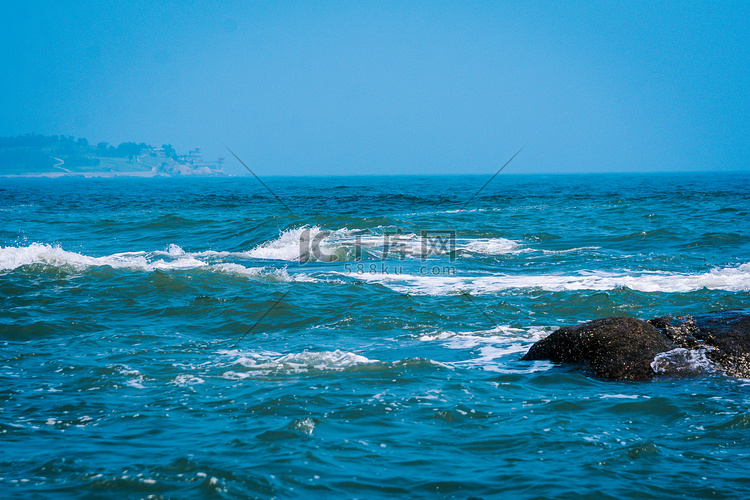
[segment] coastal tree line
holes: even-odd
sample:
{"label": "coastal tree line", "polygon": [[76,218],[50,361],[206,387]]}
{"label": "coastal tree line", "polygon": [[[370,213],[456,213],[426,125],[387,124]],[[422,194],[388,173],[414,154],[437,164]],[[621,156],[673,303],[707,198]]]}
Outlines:
{"label": "coastal tree line", "polygon": [[[54,170],[54,166],[62,159],[65,165],[70,167],[89,166],[97,166],[100,162],[99,158],[126,158],[131,161],[145,151],[155,149],[147,143],[123,142],[116,146],[104,141],[92,146],[87,139],[63,135],[54,135],[48,136],[37,134],[28,134],[14,137],[0,137],[0,174],[20,171],[43,172]],[[169,144],[163,144],[162,148],[167,156],[176,158],[176,150]]]}

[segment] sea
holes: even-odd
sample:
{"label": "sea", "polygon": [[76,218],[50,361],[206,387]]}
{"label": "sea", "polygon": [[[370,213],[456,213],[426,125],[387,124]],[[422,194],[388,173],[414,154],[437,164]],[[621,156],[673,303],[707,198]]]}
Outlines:
{"label": "sea", "polygon": [[703,355],[690,360],[702,376],[635,382],[604,381],[577,367],[519,360],[532,344],[558,328],[608,316],[648,318],[750,308],[750,172],[650,174],[390,176],[184,178],[0,178],[0,498],[46,499],[299,498],[309,499],[682,498],[749,498],[750,490],[750,381],[726,376]]}

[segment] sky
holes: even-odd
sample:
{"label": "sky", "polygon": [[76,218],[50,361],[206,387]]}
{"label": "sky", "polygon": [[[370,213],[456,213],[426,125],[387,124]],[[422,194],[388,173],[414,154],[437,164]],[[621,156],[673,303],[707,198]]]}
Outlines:
{"label": "sky", "polygon": [[160,1],[76,2],[56,1],[3,2],[0,9],[0,137],[30,133],[84,137],[90,142],[172,144],[180,154],[198,145],[208,160],[224,155],[228,172],[240,174],[245,170],[226,150],[228,146],[259,175],[435,174],[493,174],[520,147],[526,145],[505,173],[562,173],[716,170],[750,171],[750,6],[749,2],[485,1],[212,1]]}

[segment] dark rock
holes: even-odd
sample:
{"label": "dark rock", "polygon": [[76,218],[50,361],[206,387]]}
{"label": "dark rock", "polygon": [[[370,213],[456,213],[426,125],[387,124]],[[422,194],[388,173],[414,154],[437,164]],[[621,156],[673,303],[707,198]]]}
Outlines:
{"label": "dark rock", "polygon": [[548,360],[556,362],[581,364],[590,369],[599,377],[623,380],[643,380],[653,377],[654,373],[651,364],[657,354],[673,349],[675,345],[667,341],[655,326],[637,319],[624,317],[609,317],[574,326],[564,327],[554,332],[546,338],[534,344],[521,360]]}
{"label": "dark rock", "polygon": [[656,318],[646,321],[659,329],[663,329],[665,325],[669,324],[673,319],[671,316],[666,316],[662,317]]}
{"label": "dark rock", "polygon": [[[715,368],[728,376],[750,378],[750,310],[715,312],[691,316],[655,318],[647,322],[632,318],[611,317],[559,329],[546,338],[534,344],[521,360],[547,360],[564,363],[577,363],[600,377],[621,380],[646,380],[656,375],[656,367],[661,374],[689,376]],[[653,365],[658,354],[660,362]]]}
{"label": "dark rock", "polygon": [[680,347],[691,348],[700,347],[707,348],[706,356],[712,361],[720,366],[726,375],[742,378],[750,378],[750,315],[747,310],[716,312],[697,315],[674,318],[664,326],[664,335],[673,337],[679,341]]}

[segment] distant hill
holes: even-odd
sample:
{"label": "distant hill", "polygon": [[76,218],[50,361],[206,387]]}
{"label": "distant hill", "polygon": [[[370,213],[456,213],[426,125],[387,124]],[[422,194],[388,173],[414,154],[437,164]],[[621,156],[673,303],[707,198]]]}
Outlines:
{"label": "distant hill", "polygon": [[70,136],[46,136],[34,134],[0,138],[0,175],[68,175],[105,176],[128,175],[152,176],[201,175],[223,175],[223,158],[219,158],[216,162],[207,162],[202,159],[200,148],[196,148],[185,155],[179,155],[171,145],[165,144],[160,149],[144,143],[124,142],[115,147],[106,142],[101,142],[94,146],[90,144],[87,139]]}

